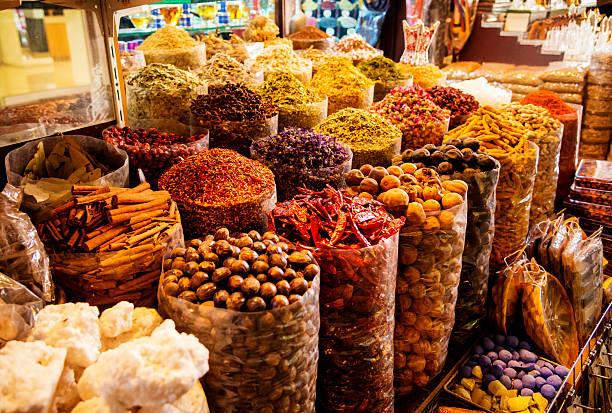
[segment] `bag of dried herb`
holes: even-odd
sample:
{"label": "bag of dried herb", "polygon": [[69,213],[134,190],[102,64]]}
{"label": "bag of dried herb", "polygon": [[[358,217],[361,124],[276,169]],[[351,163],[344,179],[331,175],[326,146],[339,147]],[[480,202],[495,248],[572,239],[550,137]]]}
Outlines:
{"label": "bag of dried herb", "polygon": [[244,63],[252,72],[263,71],[266,78],[269,73],[280,71],[290,72],[295,75],[298,79],[304,83],[308,83],[312,77],[312,65],[310,61],[299,57],[293,50],[290,45],[279,45],[267,47],[254,59],[249,59]]}
{"label": "bag of dried herb", "polygon": [[277,135],[257,141],[251,146],[251,157],[259,161],[270,168],[274,173],[277,184],[277,194],[279,201],[291,199],[298,193],[298,188],[303,187],[315,190],[321,190],[329,185],[335,188],[342,188],[344,184],[344,175],[351,168],[352,154],[349,148],[334,138],[316,133],[311,130],[303,129],[288,128]]}
{"label": "bag of dried herb", "polygon": [[380,56],[375,58],[358,64],[357,66],[358,70],[370,79],[375,82],[374,97],[374,102],[380,101],[394,88],[399,86],[408,87],[412,86],[412,76],[405,76],[398,70],[397,65],[394,61],[383,56]]}
{"label": "bag of dried herb", "polygon": [[357,168],[364,164],[388,165],[393,157],[400,153],[401,139],[401,131],[384,118],[376,113],[361,109],[347,108],[331,115],[314,128],[315,132],[333,137],[348,145],[353,153],[353,167]]}
{"label": "bag of dried herb", "polygon": [[479,105],[478,101],[473,96],[453,87],[435,86],[427,90],[427,92],[432,101],[442,108],[450,111],[451,115],[449,126],[450,130],[464,123],[473,112],[478,109]]}
{"label": "bag of dried herb", "polygon": [[278,119],[276,105],[262,98],[260,94],[250,89],[245,84],[227,83],[227,84],[211,86],[208,95],[200,95],[191,102],[191,124],[193,134],[198,133],[204,129],[208,129],[210,134],[210,148],[226,148],[235,150],[245,156],[249,156],[252,142],[277,133]]}
{"label": "bag of dried herb", "polygon": [[204,91],[206,87],[205,83],[189,72],[179,69],[172,65],[167,64],[153,63],[126,77],[126,84],[128,123],[131,128],[154,128],[183,135],[189,134],[189,108],[191,100]]}
{"label": "bag of dried herb", "polygon": [[211,59],[215,54],[223,52],[242,63],[248,58],[248,52],[246,48],[246,43],[242,38],[232,33],[229,40],[224,39],[218,34],[214,32],[210,32],[206,34],[196,34],[193,38],[206,44],[206,51],[207,59]]}
{"label": "bag of dried herb", "polygon": [[247,70],[246,66],[241,63],[224,52],[220,52],[213,56],[203,67],[198,73],[199,78],[205,81],[209,86],[227,83],[243,83],[250,86],[256,86],[263,82],[263,72],[252,73]]}
{"label": "bag of dried herb", "polygon": [[264,83],[259,91],[262,97],[275,103],[278,107],[279,112],[278,127],[281,131],[287,127],[312,128],[327,117],[327,98],[318,94],[305,86],[292,74],[288,72],[275,72],[268,75]]}
{"label": "bag of dried herb", "polygon": [[206,45],[196,40],[190,36],[188,32],[181,28],[173,26],[165,26],[146,38],[143,42],[137,49],[143,52],[147,64],[158,63],[171,64],[184,70],[197,69],[203,65],[206,61]]}
{"label": "bag of dried herb", "polygon": [[450,118],[450,112],[437,106],[428,96],[426,92],[418,86],[409,88],[397,87],[381,101],[373,105],[371,109],[387,119],[401,130],[403,134],[402,150],[409,149],[415,149],[427,144],[441,145],[444,134],[447,132]]}
{"label": "bag of dried herb", "polygon": [[313,78],[311,84],[319,93],[328,97],[328,116],[342,109],[350,107],[354,108],[365,109],[373,103],[374,83],[353,66],[352,62],[348,58],[335,56],[328,59],[318,68],[317,72]]}
{"label": "bag of dried herb", "polygon": [[393,219],[381,203],[370,199],[355,197],[329,187],[319,193],[307,190],[293,200],[278,204],[270,214],[270,229],[275,228],[279,235],[312,250],[321,270],[320,299],[321,327],[319,337],[320,352],[317,402],[324,411],[393,413],[393,333],[395,302],[395,288],[398,260],[398,232],[406,218]]}
{"label": "bag of dried herb", "polygon": [[263,229],[266,215],[274,206],[276,199],[274,176],[270,170],[259,162],[246,158],[231,150],[223,149],[210,149],[198,153],[171,167],[159,178],[159,188],[168,191],[179,207],[186,237],[193,238],[212,232],[221,227],[225,227],[237,232],[249,229]]}

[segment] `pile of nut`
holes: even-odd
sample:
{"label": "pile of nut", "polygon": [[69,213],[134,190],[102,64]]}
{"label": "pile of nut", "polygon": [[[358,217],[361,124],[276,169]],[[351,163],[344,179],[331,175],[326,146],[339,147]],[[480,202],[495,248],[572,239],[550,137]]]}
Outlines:
{"label": "pile of nut", "polygon": [[277,235],[269,231],[261,235],[255,230],[232,237],[227,228],[220,228],[212,235],[206,236],[203,240],[195,239],[190,241],[187,248],[175,248],[164,264],[164,273],[162,281],[163,291],[167,295],[194,303],[237,311],[254,312],[284,307],[301,300],[303,295],[311,288],[313,279],[321,272],[311,252],[306,250],[297,250],[294,245],[281,241]]}
{"label": "pile of nut", "polygon": [[406,225],[400,230],[399,255],[399,265],[396,288],[396,307],[394,347],[394,370],[396,394],[403,395],[410,393],[414,386],[423,387],[440,371],[446,358],[449,338],[453,326],[465,236],[467,205],[465,197],[469,188],[465,182],[457,180],[442,181],[436,172],[429,168],[418,168],[414,163],[405,163],[385,168],[365,165],[348,173],[346,180],[352,191],[366,197],[375,197],[384,203],[393,215],[406,217]]}

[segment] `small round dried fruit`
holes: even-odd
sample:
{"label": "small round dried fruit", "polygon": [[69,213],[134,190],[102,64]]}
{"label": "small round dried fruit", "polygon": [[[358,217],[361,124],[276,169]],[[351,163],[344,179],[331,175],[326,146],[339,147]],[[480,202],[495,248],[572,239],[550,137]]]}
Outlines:
{"label": "small round dried fruit", "polygon": [[230,234],[228,229],[226,228],[218,228],[214,235],[214,239],[217,240],[226,240],[229,238]]}
{"label": "small round dried fruit", "polygon": [[310,281],[320,274],[320,267],[316,264],[310,264],[306,266],[302,272],[303,272],[305,278]]}
{"label": "small round dried fruit", "polygon": [[210,278],[208,274],[204,272],[201,271],[195,272],[191,278],[191,289],[194,290],[198,288],[199,286],[208,281],[209,281]]}
{"label": "small round dried fruit", "polygon": [[290,283],[290,289],[293,294],[303,295],[308,289],[308,282],[306,279],[302,278],[294,278]]}
{"label": "small round dried fruit", "polygon": [[266,282],[261,285],[260,289],[260,293],[261,297],[267,300],[269,300],[273,298],[273,297],[277,295],[277,290],[276,285],[270,282]]}
{"label": "small round dried fruit", "polygon": [[272,299],[271,304],[272,308],[277,308],[284,307],[289,305],[289,301],[288,298],[282,295],[277,295]]}
{"label": "small round dried fruit", "polygon": [[279,295],[280,294],[285,296],[289,296],[291,292],[291,287],[288,281],[284,280],[283,280],[276,282],[276,287]]}
{"label": "small round dried fruit", "polygon": [[226,302],[230,295],[228,291],[224,290],[219,290],[214,294],[213,299],[215,306],[216,307],[221,308],[225,308],[226,306]]}
{"label": "small round dried fruit", "polygon": [[230,277],[232,275],[230,269],[225,267],[220,267],[222,268],[218,268],[213,272],[212,277],[212,281],[216,283],[220,283],[224,281]]}
{"label": "small round dried fruit", "polygon": [[176,297],[181,292],[178,283],[174,282],[170,282],[164,285],[164,290],[165,294],[169,296]]}
{"label": "small round dried fruit", "polygon": [[216,285],[213,283],[207,283],[203,285],[202,285],[197,289],[196,293],[198,300],[202,301],[207,301],[212,299],[216,295],[217,289]]}
{"label": "small round dried fruit", "polygon": [[246,304],[248,311],[253,312],[262,311],[266,309],[266,302],[260,297],[252,297],[247,300]]}
{"label": "small round dried fruit", "polygon": [[254,277],[253,276],[249,276],[249,277],[245,279],[241,286],[241,290],[247,297],[251,297],[255,295],[259,292],[261,286],[259,281]]}
{"label": "small round dried fruit", "polygon": [[228,288],[232,291],[240,291],[243,283],[244,281],[243,277],[239,275],[232,275],[228,280],[228,284],[227,282]]}
{"label": "small round dried fruit", "polygon": [[233,292],[229,297],[226,302],[226,307],[231,310],[237,311],[241,311],[243,308],[246,302],[246,298],[244,296],[241,292]]}

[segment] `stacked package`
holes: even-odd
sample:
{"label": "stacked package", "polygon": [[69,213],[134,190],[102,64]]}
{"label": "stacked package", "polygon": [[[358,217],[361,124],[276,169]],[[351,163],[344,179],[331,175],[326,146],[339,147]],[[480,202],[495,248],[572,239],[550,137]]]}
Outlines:
{"label": "stacked package", "polygon": [[585,113],[580,144],[579,153],[580,158],[595,159],[605,159],[608,153],[608,150],[612,127],[612,87],[612,53],[599,52],[592,55],[592,60],[587,80],[587,91],[585,105]]}
{"label": "stacked package", "polygon": [[582,104],[583,98],[583,93],[585,85],[585,79],[586,71],[581,67],[577,66],[559,65],[552,64],[539,76],[543,82],[540,86],[540,90],[546,90],[555,92],[567,103],[578,104]]}

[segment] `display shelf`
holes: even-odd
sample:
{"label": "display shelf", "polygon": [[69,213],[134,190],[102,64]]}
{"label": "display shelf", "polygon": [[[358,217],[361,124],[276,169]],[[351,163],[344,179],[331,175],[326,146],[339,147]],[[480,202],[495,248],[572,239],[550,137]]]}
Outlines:
{"label": "display shelf", "polygon": [[[196,32],[223,31],[230,31],[238,29],[242,29],[246,27],[242,22],[238,24],[233,24],[214,26],[206,27],[208,26],[192,27],[181,27],[185,30],[192,33]],[[134,37],[147,36],[153,33],[158,29],[154,28],[140,29],[131,28],[126,29],[120,29],[118,33],[119,39],[130,37]]]}

